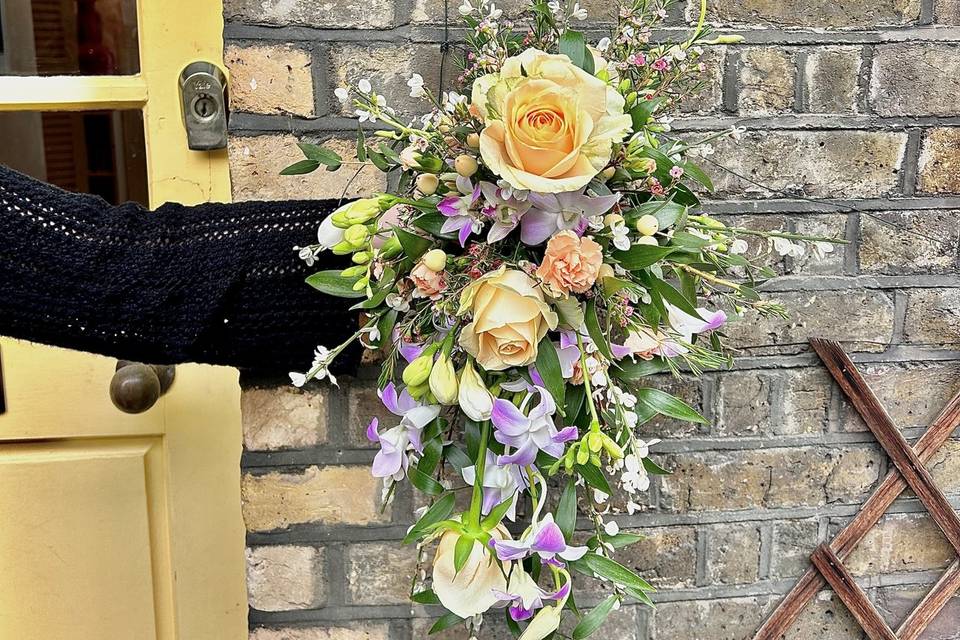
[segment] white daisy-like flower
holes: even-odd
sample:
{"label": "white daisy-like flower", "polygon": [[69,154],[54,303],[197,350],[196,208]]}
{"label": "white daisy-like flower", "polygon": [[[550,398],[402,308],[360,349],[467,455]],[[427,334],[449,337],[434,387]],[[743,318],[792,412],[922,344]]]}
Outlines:
{"label": "white daisy-like flower", "polygon": [[596,46],[597,50],[601,52],[601,53],[605,53],[609,48],[611,44],[611,39],[608,37],[604,37],[598,42]]}
{"label": "white daisy-like flower", "polygon": [[731,254],[738,255],[746,253],[749,247],[748,242],[740,238],[737,238],[730,244],[729,251]]}
{"label": "white daisy-like flower", "polygon": [[369,80],[365,78],[359,81],[357,85],[359,90],[364,93],[370,93],[372,90],[372,86]]}
{"label": "white daisy-like flower", "polygon": [[463,0],[463,3],[458,7],[458,11],[461,16],[467,16],[473,13],[474,9],[469,0]]}

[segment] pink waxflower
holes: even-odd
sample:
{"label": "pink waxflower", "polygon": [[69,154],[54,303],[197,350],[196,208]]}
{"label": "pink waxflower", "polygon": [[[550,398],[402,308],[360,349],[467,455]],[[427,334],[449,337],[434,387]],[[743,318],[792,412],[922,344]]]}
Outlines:
{"label": "pink waxflower", "polygon": [[433,299],[437,299],[440,293],[445,290],[446,286],[445,275],[445,271],[433,271],[422,262],[420,262],[411,270],[410,277],[416,288],[414,295],[416,297],[427,297]]}
{"label": "pink waxflower", "polygon": [[664,58],[659,58],[653,62],[651,66],[655,71],[662,72],[666,71],[669,67],[669,62]]}
{"label": "pink waxflower", "polygon": [[674,180],[680,179],[684,174],[684,169],[679,166],[675,166],[670,169],[669,174]]}

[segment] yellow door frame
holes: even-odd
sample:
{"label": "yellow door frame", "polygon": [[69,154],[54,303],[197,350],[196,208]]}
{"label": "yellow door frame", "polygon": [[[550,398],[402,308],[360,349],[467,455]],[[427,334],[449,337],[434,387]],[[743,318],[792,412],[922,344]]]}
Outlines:
{"label": "yellow door frame", "polygon": [[[3,346],[9,413],[0,418],[0,465],[4,454],[17,458],[40,446],[46,456],[69,456],[74,446],[97,446],[104,441],[161,443],[144,456],[148,485],[152,478],[163,486],[162,495],[150,496],[151,562],[157,637],[166,640],[237,640],[247,637],[244,544],[245,531],[240,510],[240,472],[241,436],[238,373],[235,369],[194,365],[178,365],[175,386],[149,412],[129,417],[111,406],[107,392],[115,361],[91,355],[5,340]],[[231,199],[226,150],[202,152],[188,150],[179,101],[178,76],[188,63],[203,59],[222,65],[222,3],[218,0],[138,0],[140,73],[129,76],[69,77],[0,77],[0,111],[72,111],[106,109],[140,109],[143,114],[150,204],[153,208],[169,200],[187,204]],[[36,441],[56,444],[59,438],[64,450],[52,453]],[[16,499],[0,487],[0,500]],[[0,537],[0,549],[11,542]]]}

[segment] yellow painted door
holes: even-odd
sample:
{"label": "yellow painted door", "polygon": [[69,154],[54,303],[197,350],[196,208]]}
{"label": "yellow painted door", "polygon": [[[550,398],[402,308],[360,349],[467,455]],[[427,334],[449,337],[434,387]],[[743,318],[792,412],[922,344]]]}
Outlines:
{"label": "yellow painted door", "polygon": [[[236,640],[247,637],[239,466],[241,447],[238,374],[233,368],[178,365],[174,385],[149,411],[133,416],[114,409],[108,391],[116,360],[0,338],[7,413],[0,416],[0,639],[35,640]],[[187,63],[200,60],[222,63],[222,8],[220,0],[0,0],[0,151],[0,161],[68,188],[97,193],[111,200],[138,199],[145,203],[227,201],[230,193],[226,153],[188,151],[178,99],[178,76]]]}

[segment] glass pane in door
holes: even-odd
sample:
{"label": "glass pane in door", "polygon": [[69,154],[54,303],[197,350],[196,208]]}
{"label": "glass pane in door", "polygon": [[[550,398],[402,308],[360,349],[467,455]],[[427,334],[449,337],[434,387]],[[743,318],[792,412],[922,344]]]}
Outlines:
{"label": "glass pane in door", "polygon": [[136,0],[0,0],[0,75],[124,75],[138,73],[139,67]]}
{"label": "glass pane in door", "polygon": [[29,111],[0,113],[0,163],[69,191],[97,194],[113,204],[131,200],[148,205],[147,179],[142,114],[137,110],[115,111],[45,112]]}

